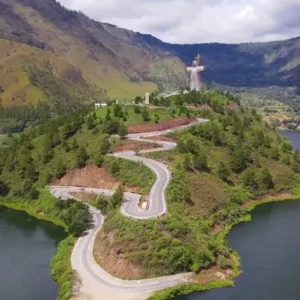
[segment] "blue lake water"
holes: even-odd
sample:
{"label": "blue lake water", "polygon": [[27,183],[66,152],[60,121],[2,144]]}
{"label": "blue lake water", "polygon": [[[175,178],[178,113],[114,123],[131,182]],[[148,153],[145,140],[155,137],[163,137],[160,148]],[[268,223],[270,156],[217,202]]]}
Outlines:
{"label": "blue lake water", "polygon": [[54,255],[59,242],[67,236],[62,228],[51,223],[36,219],[23,212],[11,210],[0,206],[0,300],[53,300],[57,297],[58,288],[57,284],[52,278],[50,272],[50,260]]}

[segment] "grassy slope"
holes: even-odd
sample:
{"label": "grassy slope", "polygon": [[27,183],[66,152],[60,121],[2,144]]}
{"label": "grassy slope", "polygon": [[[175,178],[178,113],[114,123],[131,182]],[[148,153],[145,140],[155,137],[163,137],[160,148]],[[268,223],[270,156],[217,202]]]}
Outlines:
{"label": "grassy slope", "polygon": [[[23,20],[32,28],[35,34],[31,38],[43,43],[56,54],[81,70],[84,79],[88,82],[106,91],[111,98],[132,98],[137,95],[143,95],[147,92],[153,91],[158,87],[155,83],[144,80],[134,71],[133,67],[123,63],[126,57],[122,58],[117,56],[109,50],[111,37],[96,24],[80,14],[73,12],[68,12],[57,4],[49,1],[40,4],[34,8],[36,4],[25,5],[11,1],[15,13],[22,16]],[[15,25],[13,31],[18,32],[22,30]],[[106,36],[106,42],[101,40],[102,35]],[[74,15],[68,20],[64,15]],[[120,41],[114,40],[119,45]]]}
{"label": "grassy slope", "polygon": [[[35,86],[30,79],[30,72],[29,68],[36,68],[47,71],[54,79],[61,80],[62,77],[66,78],[66,74],[71,74],[69,80],[68,84],[73,91],[78,87],[78,91],[85,88],[85,84],[78,72],[70,63],[48,51],[15,42],[11,42],[0,38],[0,82],[3,90],[0,94],[1,102],[3,106],[12,106],[24,104],[36,104],[40,101],[48,101],[54,91],[47,90],[47,85],[40,82]],[[76,75],[78,79],[77,83],[71,82],[72,73]]]}
{"label": "grassy slope", "polygon": [[[162,108],[157,108],[153,109],[152,108],[148,109],[150,121],[148,122],[149,124],[154,123],[156,113],[159,117],[159,122],[161,122],[169,120],[173,118],[173,117],[170,110]],[[127,119],[124,123],[127,125],[135,124],[144,123],[141,113],[134,113],[134,106],[132,105],[130,106],[122,106],[123,110],[125,113]],[[113,107],[107,107],[97,110],[96,113],[97,117],[100,118],[104,119],[108,109],[111,111],[111,112],[113,116]],[[142,106],[140,109],[142,110]]]}

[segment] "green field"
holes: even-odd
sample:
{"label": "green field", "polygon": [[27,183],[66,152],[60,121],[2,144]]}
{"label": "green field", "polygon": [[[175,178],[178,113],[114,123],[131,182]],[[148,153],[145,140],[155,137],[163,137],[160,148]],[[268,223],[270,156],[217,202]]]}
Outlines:
{"label": "green field", "polygon": [[[120,105],[123,111],[125,117],[123,122],[127,125],[135,124],[144,123],[144,122],[141,111],[139,114],[134,112],[135,106],[131,105]],[[149,119],[150,117],[149,123],[154,123],[156,116],[156,114],[159,118],[159,122],[167,121],[168,120],[175,117],[176,116],[178,116],[178,112],[172,113],[169,109],[161,108],[147,108],[147,110],[149,114]],[[96,114],[98,118],[105,119],[108,110],[110,110],[112,114],[113,117],[114,115],[114,106],[109,106],[111,107],[105,107],[100,109],[96,111]],[[143,108],[142,106],[138,106],[142,112]]]}

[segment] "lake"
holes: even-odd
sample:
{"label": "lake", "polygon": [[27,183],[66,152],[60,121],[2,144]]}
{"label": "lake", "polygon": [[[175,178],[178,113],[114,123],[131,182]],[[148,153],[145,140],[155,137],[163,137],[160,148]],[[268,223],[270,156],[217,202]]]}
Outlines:
{"label": "lake", "polygon": [[52,223],[36,219],[23,212],[11,210],[0,206],[0,300],[53,300],[57,298],[58,286],[52,278],[50,271],[50,260],[54,255],[58,245],[67,235],[62,227],[56,226]]}
{"label": "lake", "polygon": [[[297,230],[300,226],[300,201],[287,201],[289,202],[273,203],[257,207],[252,214],[253,220],[249,223],[243,223],[234,227],[228,236],[228,240],[232,246],[241,256],[243,274],[236,279],[236,286],[232,288],[217,289],[202,293],[195,293],[188,296],[178,297],[177,300],[288,300],[299,299],[300,257],[300,235]],[[55,300],[58,290],[58,286],[51,277],[50,270],[50,261],[56,251],[58,243],[67,236],[63,229],[48,222],[36,219],[23,212],[15,211],[0,207],[0,300]],[[294,147],[300,148],[300,132],[283,132],[282,134],[289,138],[293,143]]]}
{"label": "lake", "polygon": [[[284,300],[295,300],[300,299],[300,287],[299,283],[300,275],[300,235],[298,231],[300,227],[300,201],[288,201],[284,202],[271,203],[259,206],[252,212],[252,221],[247,223],[241,223],[234,227],[227,237],[233,249],[237,251],[241,257],[242,273],[235,281],[235,287],[216,289],[205,292],[195,293],[187,296],[177,297],[176,300]],[[283,135],[290,139],[295,149],[300,149],[300,132],[282,132]]]}

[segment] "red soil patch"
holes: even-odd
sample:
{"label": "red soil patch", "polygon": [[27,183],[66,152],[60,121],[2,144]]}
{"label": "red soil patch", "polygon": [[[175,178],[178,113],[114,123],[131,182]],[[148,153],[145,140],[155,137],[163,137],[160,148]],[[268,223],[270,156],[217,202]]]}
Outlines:
{"label": "red soil patch", "polygon": [[236,103],[229,103],[227,106],[227,108],[232,109],[238,109],[239,107],[240,106]]}
{"label": "red soil patch", "polygon": [[212,266],[206,270],[203,270],[198,274],[194,277],[196,279],[194,281],[198,283],[205,284],[222,279],[226,279],[227,277],[231,276],[232,272],[231,270],[223,270],[219,268],[216,266]]}
{"label": "red soil patch", "polygon": [[156,144],[152,143],[143,142],[128,140],[124,140],[119,144],[113,147],[112,150],[113,152],[130,151],[135,151],[142,150],[159,148],[160,146]]}
{"label": "red soil patch", "polygon": [[[60,179],[56,180],[51,184],[61,186],[73,186],[93,188],[99,188],[112,190],[116,190],[121,184],[118,180],[111,175],[105,168],[99,168],[94,165],[90,165],[81,169],[73,169],[67,172],[65,176]],[[141,188],[137,187],[132,187],[124,186],[124,190],[128,192],[141,193]]]}
{"label": "red soil patch", "polygon": [[128,127],[128,133],[141,133],[146,132],[161,131],[169,129],[180,126],[189,124],[195,121],[195,118],[182,117],[180,118],[172,119],[164,122],[158,123],[146,123],[130,125]]}

